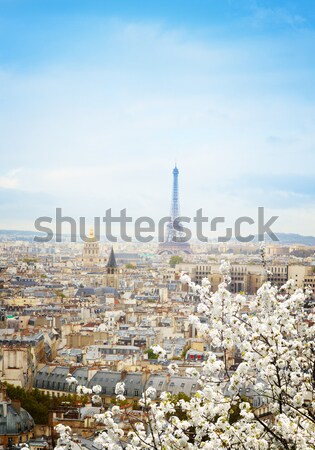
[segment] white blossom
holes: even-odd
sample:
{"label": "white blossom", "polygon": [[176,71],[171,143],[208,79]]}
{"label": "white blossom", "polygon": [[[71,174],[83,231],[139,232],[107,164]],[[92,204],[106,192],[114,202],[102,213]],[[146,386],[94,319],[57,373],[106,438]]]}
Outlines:
{"label": "white blossom", "polygon": [[159,345],[155,345],[151,346],[151,349],[155,355],[158,355],[158,360],[164,360],[166,357],[166,351]]}
{"label": "white blossom", "polygon": [[66,378],[66,382],[70,385],[75,384],[79,383],[78,382],[75,377],[74,377],[70,374],[68,374]]}
{"label": "white blossom", "polygon": [[116,395],[120,395],[124,394],[125,390],[125,383],[123,382],[119,382],[116,384],[115,391]]}
{"label": "white blossom", "polygon": [[102,391],[102,387],[100,385],[96,385],[92,387],[92,389],[93,393],[98,394],[100,394]]}
{"label": "white blossom", "polygon": [[102,400],[100,396],[98,395],[93,395],[91,399],[93,404],[97,404],[101,403]]}
{"label": "white blossom", "polygon": [[[224,280],[215,293],[209,293],[209,284],[203,281],[202,286],[195,286],[187,275],[182,275],[182,282],[188,283],[193,292],[201,298],[197,311],[207,319],[202,324],[197,316],[191,316],[188,321],[195,326],[199,334],[212,350],[198,371],[194,366],[185,370],[195,387],[191,399],[177,398],[167,392],[158,394],[152,386],[147,387],[140,400],[141,418],[130,414],[131,431],[125,435],[120,425],[121,412],[119,406],[113,406],[111,410],[96,416],[96,421],[105,425],[95,442],[100,450],[120,450],[122,440],[127,450],[176,450],[180,449],[193,450],[309,450],[315,448],[315,392],[314,387],[315,347],[314,342],[315,328],[314,324],[315,314],[303,307],[307,296],[290,281],[278,289],[268,281],[258,291],[256,296],[248,298],[244,295],[233,295],[228,289],[230,278],[230,264],[222,261],[221,270]],[[62,450],[71,440],[71,429],[60,424],[55,428],[60,436],[57,443],[58,450]],[[78,385],[77,391],[98,395],[102,392],[100,385],[90,389]],[[117,400],[124,400],[125,384],[121,382],[116,385]],[[166,353],[158,344],[150,348],[161,358],[165,358]],[[231,362],[237,351],[243,360],[231,371]],[[172,362],[168,367],[170,375],[176,379],[177,365]],[[259,400],[258,407],[254,406],[254,400]]]}
{"label": "white blossom", "polygon": [[168,372],[172,375],[178,374],[179,370],[179,368],[177,364],[175,363],[170,363],[168,367]]}
{"label": "white blossom", "polygon": [[180,279],[181,283],[185,284],[187,283],[188,285],[191,281],[191,279],[186,273],[182,272],[181,275]]}

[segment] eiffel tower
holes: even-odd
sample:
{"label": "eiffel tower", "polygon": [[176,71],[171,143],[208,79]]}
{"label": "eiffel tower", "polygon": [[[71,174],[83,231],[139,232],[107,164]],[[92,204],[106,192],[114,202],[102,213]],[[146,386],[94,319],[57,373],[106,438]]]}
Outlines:
{"label": "eiffel tower", "polygon": [[173,181],[172,198],[170,216],[171,220],[167,223],[166,230],[166,237],[165,241],[159,244],[158,254],[164,254],[162,253],[173,254],[183,253],[190,254],[191,250],[189,243],[184,241],[185,237],[185,233],[183,231],[183,225],[177,220],[180,216],[179,198],[178,185],[178,179],[179,171],[176,164],[173,170]]}

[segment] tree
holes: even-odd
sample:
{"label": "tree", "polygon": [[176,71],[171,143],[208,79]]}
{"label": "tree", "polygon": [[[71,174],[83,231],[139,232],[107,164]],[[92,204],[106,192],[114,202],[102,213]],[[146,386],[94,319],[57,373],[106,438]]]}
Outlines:
{"label": "tree", "polygon": [[[187,368],[187,374],[198,379],[199,389],[191,399],[182,398],[176,399],[168,393],[162,393],[157,403],[155,390],[151,385],[146,389],[139,402],[143,414],[141,418],[129,417],[132,430],[126,437],[115,418],[120,409],[113,409],[97,417],[105,426],[96,441],[99,448],[116,450],[121,449],[121,442],[125,441],[127,450],[149,449],[226,450],[304,450],[315,449],[315,315],[307,311],[304,306],[309,293],[296,288],[292,279],[278,289],[267,281],[252,299],[240,294],[234,295],[229,292],[229,263],[222,263],[221,270],[224,280],[215,293],[211,293],[208,279],[203,280],[202,286],[196,286],[186,274],[181,278],[200,299],[197,315],[190,318],[191,322],[213,347],[220,350],[218,354],[210,352],[201,372]],[[231,370],[228,356],[237,350],[241,353],[242,361],[235,370]],[[116,390],[118,400],[124,401],[124,383],[118,383]],[[153,350],[163,359],[163,350],[156,345]],[[172,376],[176,371],[176,364],[172,363],[168,367]],[[244,398],[244,390],[253,393]]]}
{"label": "tree", "polygon": [[149,348],[146,352],[148,355],[148,359],[158,359],[158,355],[154,353],[155,352],[151,349],[153,348]]}
{"label": "tree", "polygon": [[32,264],[38,262],[38,258],[23,258],[23,260],[22,261],[27,264]]}
{"label": "tree", "polygon": [[188,351],[191,347],[191,345],[190,344],[186,344],[183,349],[181,353],[181,359],[185,359],[186,357],[186,355]]}
{"label": "tree", "polygon": [[42,424],[40,425],[48,424],[48,412],[50,409],[54,409],[59,406],[65,401],[71,405],[76,405],[78,402],[83,403],[87,401],[87,397],[82,397],[75,394],[65,394],[60,397],[52,397],[48,395],[36,388],[31,390],[26,390],[20,387],[17,387],[6,383],[6,388],[8,397],[13,400],[14,399],[21,401],[21,405],[33,418],[36,424]]}
{"label": "tree", "polygon": [[66,298],[65,294],[61,291],[63,290],[55,290],[53,291],[56,296],[63,300],[64,299]]}
{"label": "tree", "polygon": [[178,264],[179,264],[183,262],[183,258],[181,256],[177,255],[172,255],[169,261],[169,263],[171,267],[175,267],[177,263]]}

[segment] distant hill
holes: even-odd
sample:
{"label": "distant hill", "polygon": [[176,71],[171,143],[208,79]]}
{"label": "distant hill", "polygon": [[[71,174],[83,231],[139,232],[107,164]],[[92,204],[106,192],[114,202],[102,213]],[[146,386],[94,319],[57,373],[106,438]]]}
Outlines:
{"label": "distant hill", "polygon": [[[294,244],[298,244],[310,246],[315,246],[315,237],[313,236],[305,236],[294,233],[275,233],[279,240],[279,243],[284,244],[290,245]],[[269,242],[272,240],[270,238],[266,237],[266,241]]]}
{"label": "distant hill", "polygon": [[0,241],[4,241],[9,240],[7,241],[17,240],[33,242],[35,236],[39,236],[43,234],[43,233],[31,231],[23,230],[0,230]]}
{"label": "distant hill", "polygon": [[0,235],[19,236],[33,236],[37,234],[38,232],[22,230],[1,230],[0,228]]}
{"label": "distant hill", "polygon": [[[267,235],[265,235],[265,242],[270,243],[274,242],[275,244],[290,245],[298,244],[299,245],[311,246],[315,246],[315,237],[313,236],[306,236],[300,235],[296,233],[288,233],[274,232],[274,233],[277,237],[279,240],[278,241],[274,241]],[[256,235],[254,240],[253,238],[253,242],[258,242],[258,235]]]}

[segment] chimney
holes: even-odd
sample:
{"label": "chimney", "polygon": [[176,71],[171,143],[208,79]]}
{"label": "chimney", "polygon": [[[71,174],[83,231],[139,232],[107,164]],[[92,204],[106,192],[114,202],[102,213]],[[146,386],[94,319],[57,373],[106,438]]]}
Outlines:
{"label": "chimney", "polygon": [[20,414],[21,408],[21,401],[17,399],[13,399],[15,400],[11,400],[11,404],[12,406],[18,414]]}
{"label": "chimney", "polygon": [[126,370],[122,370],[121,375],[121,381],[124,381],[125,380],[127,375],[127,371]]}
{"label": "chimney", "polygon": [[144,368],[142,373],[142,377],[141,381],[143,386],[146,386],[146,384],[150,376],[150,372],[151,373],[149,369]]}

